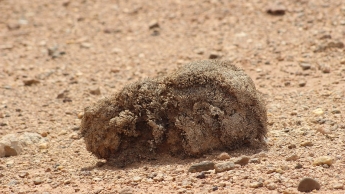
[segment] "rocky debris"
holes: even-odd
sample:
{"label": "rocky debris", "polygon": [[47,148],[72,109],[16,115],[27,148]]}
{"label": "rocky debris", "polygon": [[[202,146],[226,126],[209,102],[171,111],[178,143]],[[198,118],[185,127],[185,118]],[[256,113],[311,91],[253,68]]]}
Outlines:
{"label": "rocky debris", "polygon": [[280,16],[285,15],[286,9],[286,7],[280,4],[276,3],[271,5],[266,9],[266,12],[271,15],[278,16]]}
{"label": "rocky debris", "polygon": [[324,73],[330,73],[331,69],[329,64],[326,64],[323,63],[319,64],[319,70],[323,71],[321,72]]}
{"label": "rocky debris", "polygon": [[10,30],[16,30],[20,29],[20,24],[17,22],[11,22],[7,24],[7,28]]}
{"label": "rocky debris", "polygon": [[35,185],[39,185],[39,184],[43,183],[43,180],[39,178],[37,178],[33,180],[33,182]]}
{"label": "rocky debris", "polygon": [[305,141],[307,142],[302,142],[300,145],[304,147],[309,147],[314,145],[313,142],[309,141]]}
{"label": "rocky debris", "polygon": [[47,49],[48,52],[48,55],[53,59],[60,57],[62,55],[66,54],[66,52],[64,51],[60,51],[58,47],[59,46],[54,46]]}
{"label": "rocky debris", "polygon": [[230,155],[228,153],[224,152],[222,153],[221,154],[217,156],[217,159],[221,160],[225,160],[230,159]]}
{"label": "rocky debris", "polygon": [[307,178],[303,178],[300,182],[298,186],[298,191],[303,192],[309,192],[315,190],[319,190],[321,187],[321,185],[314,179],[306,177]]}
{"label": "rocky debris", "polygon": [[90,94],[95,95],[100,95],[101,93],[100,88],[98,87],[93,87],[95,88],[90,88],[89,90]]}
{"label": "rocky debris", "polygon": [[46,139],[41,136],[41,135],[37,133],[32,133],[26,132],[19,136],[16,134],[8,134],[4,136],[0,139],[0,157],[7,157],[19,155],[23,150],[23,148],[32,144],[43,143],[45,143]]}
{"label": "rocky debris", "polygon": [[222,57],[222,54],[218,52],[212,51],[209,56],[209,59],[218,59]]}
{"label": "rocky debris", "polygon": [[213,170],[215,167],[215,163],[214,163],[210,161],[205,161],[200,163],[194,164],[189,168],[188,172],[192,172],[192,173],[196,172],[200,172],[204,171]]}
{"label": "rocky debris", "polygon": [[35,85],[39,83],[40,83],[40,81],[36,79],[29,79],[27,80],[23,80],[24,85],[27,86]]}
{"label": "rocky debris", "polygon": [[286,158],[286,161],[295,161],[299,159],[299,156],[296,154],[294,154]]}
{"label": "rocky debris", "polygon": [[233,162],[236,164],[238,164],[242,166],[247,165],[250,159],[250,157],[246,156],[242,156],[238,158]]}
{"label": "rocky debris", "polygon": [[342,183],[333,183],[333,185],[332,185],[334,189],[342,189],[340,190],[344,189],[344,184]]}
{"label": "rocky debris", "polygon": [[225,162],[223,163],[218,163],[214,165],[215,172],[218,173],[231,170],[235,168],[235,164],[232,162]]}
{"label": "rocky debris", "polygon": [[158,153],[167,153],[177,156],[199,156],[211,150],[222,150],[236,147],[249,143],[254,146],[261,146],[267,131],[266,126],[267,117],[266,108],[251,79],[240,69],[226,61],[209,60],[190,63],[172,74],[154,79],[149,79],[126,86],[119,92],[110,97],[100,100],[95,106],[86,108],[81,125],[81,133],[84,138],[87,149],[100,158],[113,158],[126,163],[140,159],[132,156],[130,161],[126,155],[136,156],[140,154],[142,158],[152,158]]}
{"label": "rocky debris", "polygon": [[311,65],[308,63],[302,62],[298,65],[303,69],[301,70],[307,70],[311,68]]}
{"label": "rocky debris", "polygon": [[149,29],[153,29],[161,27],[160,26],[157,20],[152,20],[149,24]]}
{"label": "rocky debris", "polygon": [[207,178],[206,177],[205,172],[202,172],[195,177],[201,179]]}
{"label": "rocky debris", "polygon": [[320,108],[316,108],[318,109],[315,109],[311,112],[314,113],[316,115],[320,115],[324,114],[324,111]]}
{"label": "rocky debris", "polygon": [[299,87],[303,87],[306,86],[307,82],[304,80],[300,80],[298,83]]}
{"label": "rocky debris", "polygon": [[256,188],[263,187],[263,182],[256,181],[249,184],[250,189],[251,188]]}
{"label": "rocky debris", "polygon": [[316,158],[313,163],[313,165],[317,165],[316,166],[327,164],[329,166],[331,166],[334,162],[334,158],[330,156],[323,156]]}
{"label": "rocky debris", "polygon": [[249,163],[253,163],[258,164],[261,162],[259,158],[251,158],[249,161]]}

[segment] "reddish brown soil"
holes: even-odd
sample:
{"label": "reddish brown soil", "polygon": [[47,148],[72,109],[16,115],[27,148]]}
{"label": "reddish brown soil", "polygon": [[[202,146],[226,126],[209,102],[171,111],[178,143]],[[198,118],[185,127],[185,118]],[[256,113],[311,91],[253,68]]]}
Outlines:
{"label": "reddish brown soil", "polygon": [[[21,155],[0,158],[0,193],[210,193],[298,193],[297,185],[304,176],[314,178],[322,185],[318,193],[344,193],[345,175],[345,61],[344,53],[345,27],[345,2],[338,0],[305,0],[283,1],[282,5],[271,5],[269,0],[232,1],[218,0],[194,1],[169,0],[163,1],[142,1],[78,0],[74,1],[22,0],[0,0],[0,137],[12,133],[35,132],[48,135],[49,149],[40,149],[35,145],[27,147]],[[80,122],[78,116],[85,108],[102,98],[120,90],[125,85],[144,78],[164,75],[186,63],[215,57],[230,60],[250,75],[259,91],[263,93],[268,103],[268,148],[259,152],[246,148],[229,152],[231,159],[243,155],[259,159],[261,163],[250,163],[242,167],[216,174],[212,171],[203,179],[196,178],[198,173],[187,173],[189,165],[206,160],[220,161],[215,157],[220,153],[213,153],[197,159],[178,159],[163,155],[155,161],[143,161],[124,168],[118,168],[97,159],[88,152],[82,139],[77,135]],[[313,161],[321,156],[333,157],[334,163],[330,165],[313,166]],[[264,184],[258,188],[251,188],[256,181]],[[285,161],[294,154],[298,156],[295,160]],[[303,168],[294,168],[300,163]],[[102,94],[97,95],[97,87]]]}

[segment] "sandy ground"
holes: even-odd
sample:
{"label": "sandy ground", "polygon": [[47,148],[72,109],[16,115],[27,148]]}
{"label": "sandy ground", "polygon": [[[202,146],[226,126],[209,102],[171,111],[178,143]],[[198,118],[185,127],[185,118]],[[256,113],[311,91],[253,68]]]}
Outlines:
{"label": "sandy ground", "polygon": [[[191,1],[173,0],[159,1],[90,0],[62,1],[36,0],[0,0],[0,137],[13,133],[37,132],[47,140],[46,144],[34,144],[26,146],[20,155],[0,158],[0,193],[190,193],[299,193],[297,187],[302,178],[309,177],[318,181],[322,188],[315,193],[344,193],[345,175],[345,66],[344,48],[345,32],[345,0],[298,0],[272,4],[269,0],[232,1],[219,0]],[[190,165],[206,160],[222,163],[217,157],[221,153],[211,153],[200,158],[180,159],[163,156],[154,161],[144,161],[122,168],[115,167],[103,160],[99,160],[86,150],[83,140],[77,133],[80,122],[78,118],[85,108],[101,98],[120,90],[124,85],[144,78],[164,75],[186,63],[207,58],[218,58],[230,60],[250,75],[259,91],[266,97],[268,113],[268,149],[256,150],[244,148],[227,152],[231,160],[245,154],[254,160],[248,164],[222,173],[208,171],[203,179],[197,177],[201,173],[188,173]],[[331,164],[315,165],[315,160],[322,156],[326,156],[332,159]]]}

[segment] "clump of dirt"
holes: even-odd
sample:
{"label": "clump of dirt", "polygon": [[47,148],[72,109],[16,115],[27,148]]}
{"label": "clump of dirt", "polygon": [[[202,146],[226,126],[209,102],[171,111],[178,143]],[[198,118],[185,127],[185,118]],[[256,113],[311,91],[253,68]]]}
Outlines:
{"label": "clump of dirt", "polygon": [[267,132],[266,125],[267,118],[265,104],[258,93],[252,80],[246,75],[244,71],[226,61],[209,60],[190,63],[170,75],[153,79],[149,79],[129,85],[111,97],[100,100],[95,106],[86,108],[81,125],[81,133],[84,138],[88,150],[100,158],[115,158],[129,162],[145,158],[152,158],[162,153],[166,153],[176,156],[199,156],[212,150],[222,150],[233,149],[248,143],[255,145],[263,140]]}

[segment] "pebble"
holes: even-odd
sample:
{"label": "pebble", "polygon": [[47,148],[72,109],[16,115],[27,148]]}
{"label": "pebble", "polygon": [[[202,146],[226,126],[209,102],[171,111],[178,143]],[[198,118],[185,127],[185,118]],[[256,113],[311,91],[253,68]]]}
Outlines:
{"label": "pebble", "polygon": [[42,183],[43,181],[39,178],[37,178],[32,182],[36,185],[38,185]]}
{"label": "pebble", "polygon": [[80,139],[79,134],[75,132],[73,132],[70,136],[71,139],[76,139],[74,140],[79,139]]}
{"label": "pebble", "polygon": [[295,144],[292,144],[288,145],[289,150],[290,149],[292,149],[296,148],[296,145]]}
{"label": "pebble", "polygon": [[59,133],[58,135],[66,135],[67,134],[67,130],[62,129]]}
{"label": "pebble", "polygon": [[84,112],[79,112],[81,113],[78,113],[77,117],[79,118],[77,119],[82,119],[84,115]]}
{"label": "pebble", "polygon": [[40,83],[40,81],[36,79],[29,79],[27,80],[23,80],[24,85],[26,86],[30,86],[35,85],[39,83]]}
{"label": "pebble", "polygon": [[271,15],[277,16],[281,16],[285,14],[286,10],[285,6],[277,4],[273,4],[269,6],[266,10],[267,13]]}
{"label": "pebble", "polygon": [[299,169],[303,168],[303,165],[299,163],[297,163],[295,167],[295,169]]}
{"label": "pebble", "polygon": [[270,183],[266,185],[266,188],[270,190],[275,190],[277,188],[276,184],[272,183]]}
{"label": "pebble", "polygon": [[249,160],[249,163],[254,163],[258,164],[261,163],[260,159],[258,158],[253,158]]}
{"label": "pebble", "polygon": [[20,24],[16,22],[12,22],[7,24],[7,28],[10,30],[16,30],[20,28]]}
{"label": "pebble", "polygon": [[298,191],[303,192],[309,192],[316,189],[317,190],[319,190],[321,187],[319,183],[314,179],[306,177],[307,178],[303,178],[300,182],[298,186]]}
{"label": "pebble", "polygon": [[95,95],[100,95],[101,93],[100,88],[98,87],[96,88],[92,88],[89,90],[90,94]]}
{"label": "pebble", "polygon": [[224,163],[219,163],[214,165],[215,172],[218,173],[234,169],[235,168],[235,164],[232,162],[226,162]]}
{"label": "pebble", "polygon": [[300,145],[304,147],[313,146],[313,143],[310,141],[306,141],[308,142],[302,142]]}
{"label": "pebble", "polygon": [[304,62],[300,63],[299,65],[302,69],[303,70],[307,70],[311,68],[311,65],[308,63],[302,63]]}
{"label": "pebble", "polygon": [[27,172],[20,172],[18,176],[21,178],[24,178],[28,176],[30,174]]}
{"label": "pebble", "polygon": [[250,157],[246,156],[242,156],[238,158],[233,162],[236,164],[238,164],[242,166],[247,165],[250,159]]}
{"label": "pebble", "polygon": [[214,51],[210,53],[209,58],[210,59],[216,59],[221,58],[222,55],[219,53]]}
{"label": "pebble", "polygon": [[218,158],[216,159],[223,160],[230,159],[230,155],[228,153],[224,152],[222,153],[216,157]]}
{"label": "pebble", "polygon": [[340,114],[342,112],[338,109],[334,109],[330,112],[333,114]]}
{"label": "pebble", "polygon": [[318,109],[315,109],[311,112],[316,115],[320,115],[324,114],[324,111],[320,108],[316,108]]}
{"label": "pebble", "polygon": [[254,182],[253,182],[249,184],[249,187],[254,188],[256,188],[263,187],[263,183],[261,182],[256,182],[258,181]]}
{"label": "pebble", "polygon": [[206,177],[205,172],[202,172],[195,177],[201,179],[207,178]]}
{"label": "pebble", "polygon": [[190,180],[183,180],[181,184],[183,188],[191,188],[193,184],[192,183]]}
{"label": "pebble", "polygon": [[92,47],[92,44],[88,42],[82,42],[80,45],[81,48],[88,48]]}
{"label": "pebble", "polygon": [[205,161],[200,163],[194,164],[189,168],[188,172],[194,173],[197,172],[206,171],[215,169],[215,164],[213,162],[209,161]]}
{"label": "pebble", "polygon": [[296,154],[294,154],[286,158],[286,161],[295,161],[299,159],[299,156]]}
{"label": "pebble", "polygon": [[135,182],[139,182],[143,179],[139,176],[135,176],[134,178],[133,176],[133,181]]}
{"label": "pebble", "polygon": [[48,149],[49,148],[49,144],[46,142],[44,142],[38,145],[39,150],[40,149]]}
{"label": "pebble", "polygon": [[152,20],[149,24],[149,29],[159,28],[160,26],[157,20]]}
{"label": "pebble", "polygon": [[7,157],[20,155],[19,154],[23,151],[22,144],[19,139],[15,134],[6,134],[8,135],[3,136],[0,141],[0,157]]}
{"label": "pebble", "polygon": [[322,72],[323,73],[330,73],[331,68],[330,67],[328,64],[319,64],[319,68]]}
{"label": "pebble", "polygon": [[342,189],[340,190],[344,189],[344,187],[343,183],[334,183],[333,186],[334,189]]}
{"label": "pebble", "polygon": [[46,132],[41,132],[41,136],[43,137],[47,137],[48,135],[48,133]]}
{"label": "pebble", "polygon": [[302,87],[306,86],[306,83],[308,83],[304,80],[300,80],[298,83],[299,86]]}
{"label": "pebble", "polygon": [[133,193],[132,189],[127,188],[122,190],[118,193],[123,194],[133,194],[134,192]]}
{"label": "pebble", "polygon": [[313,163],[313,164],[317,166],[327,164],[329,166],[331,166],[334,162],[334,158],[329,156],[322,156],[317,158],[316,158]]}

